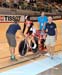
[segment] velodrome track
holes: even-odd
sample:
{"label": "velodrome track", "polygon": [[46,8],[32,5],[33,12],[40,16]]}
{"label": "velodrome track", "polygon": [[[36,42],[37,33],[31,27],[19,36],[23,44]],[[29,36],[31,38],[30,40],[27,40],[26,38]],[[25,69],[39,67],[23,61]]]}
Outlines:
{"label": "velodrome track", "polygon": [[[0,63],[4,63],[2,65],[6,64],[6,63],[9,59],[5,59],[10,56],[8,42],[7,44],[6,35],[6,31],[8,27],[11,23],[6,23],[8,22],[4,23],[0,23]],[[62,50],[62,38],[61,40],[62,36],[62,25],[61,27],[62,23],[62,20],[55,20],[54,22],[56,23],[58,32],[58,35],[55,48],[55,51],[59,51]],[[16,56],[19,55],[18,50],[18,46],[20,42],[23,38],[22,35],[20,39],[18,36],[19,34],[20,36],[19,31],[18,31],[16,35],[17,41],[16,54]],[[39,27],[39,26],[37,22],[34,22],[34,24],[37,30]],[[19,23],[22,29],[23,29],[23,23]],[[40,58],[43,59],[43,57]],[[13,66],[12,68],[14,68]],[[28,54],[28,53],[27,52],[27,54]],[[30,54],[31,54],[31,53],[30,52]],[[26,64],[27,64],[27,63],[26,62]],[[17,67],[17,66],[16,65],[16,67]],[[8,69],[9,69],[9,68],[8,67]],[[2,70],[1,71],[2,73]],[[3,71],[4,71],[4,70],[3,69]],[[7,60],[7,61],[6,61],[6,60]]]}

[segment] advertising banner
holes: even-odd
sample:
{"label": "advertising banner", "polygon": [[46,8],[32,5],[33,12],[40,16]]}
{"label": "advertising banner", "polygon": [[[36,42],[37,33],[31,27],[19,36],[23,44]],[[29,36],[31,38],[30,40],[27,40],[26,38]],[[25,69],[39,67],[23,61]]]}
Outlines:
{"label": "advertising banner", "polygon": [[20,22],[24,22],[24,15],[0,15],[0,21],[1,23],[8,22],[13,22],[16,17],[19,21]]}

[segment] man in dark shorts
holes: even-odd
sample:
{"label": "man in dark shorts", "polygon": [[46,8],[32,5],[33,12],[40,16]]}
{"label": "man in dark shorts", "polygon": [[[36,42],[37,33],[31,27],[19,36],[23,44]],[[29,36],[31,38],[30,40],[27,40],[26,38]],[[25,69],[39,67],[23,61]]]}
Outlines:
{"label": "man in dark shorts", "polygon": [[18,23],[18,20],[16,18],[14,21],[14,24],[11,24],[7,30],[6,33],[7,40],[8,42],[11,55],[11,60],[15,60],[16,58],[15,57],[15,53],[16,41],[16,37],[15,37],[17,30],[21,30],[21,28]]}

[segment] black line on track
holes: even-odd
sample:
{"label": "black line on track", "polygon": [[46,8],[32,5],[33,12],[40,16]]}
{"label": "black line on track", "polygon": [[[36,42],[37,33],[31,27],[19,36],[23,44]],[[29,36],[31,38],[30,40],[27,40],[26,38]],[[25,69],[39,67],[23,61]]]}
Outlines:
{"label": "black line on track", "polygon": [[11,64],[1,67],[0,69],[2,69],[14,66],[21,63],[32,60],[33,59],[35,59],[41,56],[42,55],[37,54],[35,57],[33,54],[31,58],[27,57],[28,58],[22,61],[17,62],[15,61],[11,61],[15,63]]}

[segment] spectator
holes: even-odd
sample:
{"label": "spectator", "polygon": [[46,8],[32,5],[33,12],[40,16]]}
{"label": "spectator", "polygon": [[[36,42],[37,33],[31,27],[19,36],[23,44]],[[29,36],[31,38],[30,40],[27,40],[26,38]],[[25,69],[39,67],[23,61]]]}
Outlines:
{"label": "spectator", "polygon": [[28,2],[26,3],[30,3],[30,0],[24,0]]}
{"label": "spectator", "polygon": [[0,6],[2,6],[2,0],[0,0]]}
{"label": "spectator", "polygon": [[14,0],[13,6],[15,7],[13,8],[19,8],[19,0]]}
{"label": "spectator", "polygon": [[2,1],[2,6],[8,8],[10,6],[8,5],[6,0],[2,0],[3,2]]}

